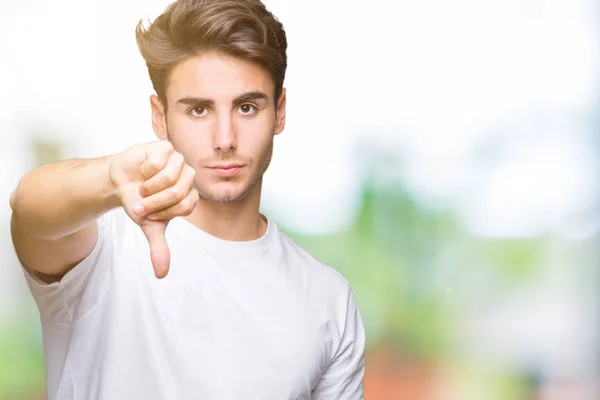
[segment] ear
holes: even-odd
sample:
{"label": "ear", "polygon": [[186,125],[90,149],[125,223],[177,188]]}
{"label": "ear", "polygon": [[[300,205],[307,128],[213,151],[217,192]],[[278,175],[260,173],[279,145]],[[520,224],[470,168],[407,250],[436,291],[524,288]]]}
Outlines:
{"label": "ear", "polygon": [[165,110],[163,105],[159,98],[155,95],[151,95],[150,99],[152,115],[152,125],[156,136],[161,140],[165,140],[168,138],[168,134],[166,125],[166,121]]}
{"label": "ear", "polygon": [[277,103],[276,115],[275,130],[274,134],[276,135],[280,134],[283,130],[285,126],[286,118],[286,88],[282,88],[282,90]]}

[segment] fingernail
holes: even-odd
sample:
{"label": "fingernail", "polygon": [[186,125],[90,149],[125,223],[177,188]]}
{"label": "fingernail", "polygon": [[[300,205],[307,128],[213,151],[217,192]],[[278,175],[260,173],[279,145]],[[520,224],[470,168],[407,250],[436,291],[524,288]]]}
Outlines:
{"label": "fingernail", "polygon": [[139,204],[135,206],[133,210],[135,214],[139,215],[140,217],[144,212],[144,206],[140,204]]}

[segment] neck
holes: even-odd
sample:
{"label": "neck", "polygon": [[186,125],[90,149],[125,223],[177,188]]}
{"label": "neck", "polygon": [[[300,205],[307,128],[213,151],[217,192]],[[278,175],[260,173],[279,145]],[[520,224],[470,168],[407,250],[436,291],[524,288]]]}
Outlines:
{"label": "neck", "polygon": [[262,182],[259,182],[242,199],[232,202],[220,203],[201,197],[195,208],[191,214],[184,218],[191,223],[205,232],[222,240],[235,241],[248,241],[258,239],[265,233],[267,224],[259,212]]}

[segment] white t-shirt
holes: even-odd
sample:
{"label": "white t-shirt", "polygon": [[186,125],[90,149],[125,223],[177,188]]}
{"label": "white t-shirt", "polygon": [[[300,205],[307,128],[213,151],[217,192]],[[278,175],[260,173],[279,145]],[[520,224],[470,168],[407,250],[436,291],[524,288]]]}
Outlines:
{"label": "white t-shirt", "polygon": [[65,276],[61,282],[46,285],[25,271],[26,278],[39,309],[42,323],[48,399],[107,400],[204,400],[363,399],[365,333],[361,316],[348,281],[337,271],[315,259],[281,232],[273,220],[269,219],[266,233],[258,240],[242,242],[224,241],[204,232],[182,218],[171,220],[165,235],[171,251],[171,269],[163,281],[155,278],[150,259],[148,242],[141,230],[119,207],[99,218],[99,239],[91,254]]}

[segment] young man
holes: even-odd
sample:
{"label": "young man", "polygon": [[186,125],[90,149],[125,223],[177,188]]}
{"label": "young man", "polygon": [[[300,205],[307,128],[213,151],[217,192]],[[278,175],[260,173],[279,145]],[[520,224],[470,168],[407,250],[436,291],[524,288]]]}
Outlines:
{"label": "young man", "polygon": [[259,0],[177,0],[147,30],[138,24],[136,41],[147,64],[156,95],[151,96],[152,124],[159,141],[136,145],[120,153],[93,160],[75,159],[47,165],[26,173],[11,197],[13,242],[41,315],[49,399],[204,399],[363,399],[365,335],[361,316],[347,280],[340,273],[316,260],[282,233],[273,220],[259,212],[262,179],[271,159],[274,136],[284,130],[286,106],[285,76],[287,44],[284,29]]}

